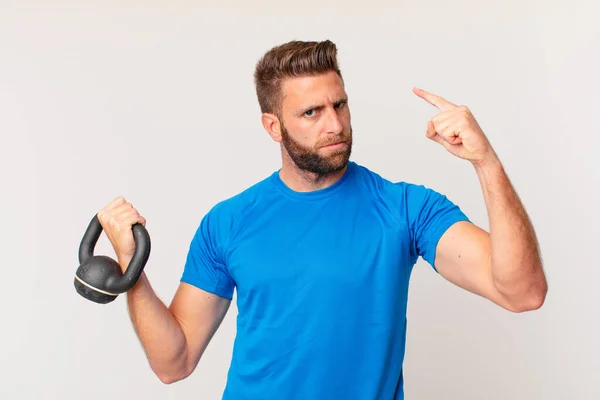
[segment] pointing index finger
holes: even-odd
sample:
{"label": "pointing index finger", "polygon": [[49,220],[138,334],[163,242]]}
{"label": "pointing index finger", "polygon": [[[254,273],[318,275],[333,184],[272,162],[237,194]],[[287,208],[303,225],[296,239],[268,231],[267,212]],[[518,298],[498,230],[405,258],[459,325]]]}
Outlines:
{"label": "pointing index finger", "polygon": [[416,95],[422,98],[442,111],[448,111],[458,106],[436,95],[430,93],[418,88],[414,88],[413,91]]}

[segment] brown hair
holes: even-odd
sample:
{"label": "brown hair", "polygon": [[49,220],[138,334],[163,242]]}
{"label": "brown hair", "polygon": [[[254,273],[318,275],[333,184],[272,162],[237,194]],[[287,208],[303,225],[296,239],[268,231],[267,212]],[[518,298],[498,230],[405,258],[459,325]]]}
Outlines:
{"label": "brown hair", "polygon": [[284,79],[296,77],[316,75],[331,71],[335,71],[342,78],[337,59],[337,47],[333,42],[326,40],[324,41],[291,41],[272,48],[260,59],[256,66],[254,78],[259,105],[262,113],[273,113],[279,116],[282,98],[282,84]]}

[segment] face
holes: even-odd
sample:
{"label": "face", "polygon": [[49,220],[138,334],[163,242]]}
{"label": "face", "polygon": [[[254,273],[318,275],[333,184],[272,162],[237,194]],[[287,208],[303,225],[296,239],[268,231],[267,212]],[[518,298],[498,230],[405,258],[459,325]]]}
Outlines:
{"label": "face", "polygon": [[284,96],[280,118],[281,143],[285,152],[299,169],[322,176],[342,170],[348,163],[352,148],[352,133],[350,113],[348,108],[347,99],[342,80],[334,71],[320,76],[295,78],[287,80],[283,85]]}

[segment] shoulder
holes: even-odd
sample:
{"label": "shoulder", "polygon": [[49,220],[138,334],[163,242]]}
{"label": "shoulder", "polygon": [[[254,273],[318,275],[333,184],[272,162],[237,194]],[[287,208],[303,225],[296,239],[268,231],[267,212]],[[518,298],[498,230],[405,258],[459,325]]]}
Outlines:
{"label": "shoulder", "polygon": [[394,180],[384,176],[362,165],[356,165],[357,176],[361,186],[364,187],[373,201],[383,207],[402,220],[412,223],[419,218],[431,216],[440,211],[460,211],[457,205],[452,202],[445,194],[423,183],[418,183],[408,180]]}
{"label": "shoulder", "polygon": [[221,200],[212,205],[204,216],[203,220],[211,221],[214,227],[222,229],[229,230],[254,209],[268,203],[270,197],[274,192],[271,179],[272,174],[255,183],[232,196]]}
{"label": "shoulder", "polygon": [[394,180],[374,171],[363,165],[356,164],[355,167],[361,183],[366,186],[372,191],[385,199],[393,200],[396,204],[399,201],[407,205],[412,205],[421,203],[429,196],[444,196],[432,188],[425,185],[405,180]]}

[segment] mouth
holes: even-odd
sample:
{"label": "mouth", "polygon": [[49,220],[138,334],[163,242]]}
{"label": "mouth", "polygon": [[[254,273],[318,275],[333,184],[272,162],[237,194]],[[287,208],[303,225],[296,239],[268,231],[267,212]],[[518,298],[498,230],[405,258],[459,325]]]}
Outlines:
{"label": "mouth", "polygon": [[323,148],[330,149],[342,147],[345,145],[346,145],[346,141],[337,141],[339,142],[332,143],[328,145],[323,146]]}

